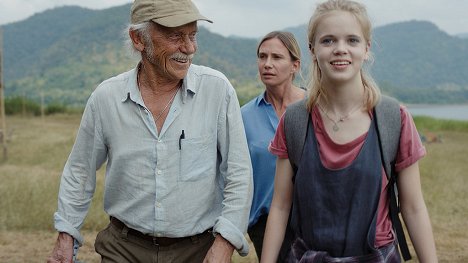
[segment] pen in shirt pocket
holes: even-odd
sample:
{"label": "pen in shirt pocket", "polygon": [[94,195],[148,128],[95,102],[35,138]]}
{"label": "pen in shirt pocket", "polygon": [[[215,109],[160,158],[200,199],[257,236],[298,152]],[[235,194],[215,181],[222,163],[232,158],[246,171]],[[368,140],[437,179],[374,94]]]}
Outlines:
{"label": "pen in shirt pocket", "polygon": [[179,138],[179,150],[181,150],[181,143],[182,139],[185,139],[185,134],[183,129],[181,132],[181,134]]}

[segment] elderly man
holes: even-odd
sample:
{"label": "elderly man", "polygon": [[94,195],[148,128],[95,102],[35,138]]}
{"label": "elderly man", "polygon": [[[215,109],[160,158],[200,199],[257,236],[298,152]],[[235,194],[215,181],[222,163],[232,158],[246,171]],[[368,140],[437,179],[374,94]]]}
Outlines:
{"label": "elderly man", "polygon": [[191,0],[135,0],[132,7],[129,35],[133,48],[141,54],[141,60],[134,69],[107,80],[100,84],[90,97],[83,115],[76,141],[63,172],[58,199],[58,210],[54,215],[55,227],[59,233],[56,244],[48,262],[71,262],[75,249],[84,242],[79,230],[82,225],[95,189],[97,169],[107,160],[104,202],[104,208],[110,219],[109,226],[98,234],[95,243],[95,249],[101,256],[103,262],[229,262],[235,248],[242,255],[247,255],[249,246],[244,235],[247,225],[252,195],[252,182],[250,160],[238,101],[234,89],[223,74],[210,68],[190,64],[197,49],[197,20],[211,21],[201,15]]}

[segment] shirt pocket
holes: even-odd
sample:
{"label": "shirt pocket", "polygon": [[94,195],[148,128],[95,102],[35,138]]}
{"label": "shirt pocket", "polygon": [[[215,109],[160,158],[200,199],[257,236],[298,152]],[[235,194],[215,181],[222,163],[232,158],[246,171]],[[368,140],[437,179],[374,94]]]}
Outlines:
{"label": "shirt pocket", "polygon": [[180,144],[180,166],[179,181],[186,182],[197,181],[215,176],[216,172],[215,170],[217,159],[217,148],[216,137],[212,134],[207,135],[190,138],[181,139]]}

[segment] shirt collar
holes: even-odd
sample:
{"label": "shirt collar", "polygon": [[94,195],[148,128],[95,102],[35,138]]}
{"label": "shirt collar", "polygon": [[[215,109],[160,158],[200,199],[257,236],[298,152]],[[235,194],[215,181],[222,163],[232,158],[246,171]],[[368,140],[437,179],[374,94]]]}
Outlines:
{"label": "shirt collar", "polygon": [[[122,102],[129,100],[129,99],[141,105],[145,105],[144,104],[137,82],[139,69],[141,65],[140,61],[135,68],[131,70],[125,90],[122,98]],[[192,67],[190,67],[187,74],[184,78],[182,82],[181,88],[182,98],[182,102],[185,103],[189,94],[195,94],[199,87],[195,86],[195,81],[193,77]]]}
{"label": "shirt collar", "polygon": [[266,105],[270,105],[270,104],[266,99],[266,89],[265,91],[258,96],[257,95],[256,101],[256,105],[259,106],[262,104]]}
{"label": "shirt collar", "polygon": [[191,65],[187,73],[182,82],[181,88],[182,98],[182,103],[186,103],[188,95],[190,94],[192,98],[193,96],[198,90],[200,88],[199,85],[196,85],[196,81],[197,81],[195,77],[196,74],[192,65]]}
{"label": "shirt collar", "polygon": [[123,94],[122,95],[122,102],[127,102],[125,101],[131,100],[138,104],[143,105],[143,103],[140,92],[138,88],[137,79],[138,70],[141,64],[142,63],[138,63],[138,65],[133,69],[129,72],[129,76],[127,80],[127,85],[125,85]]}

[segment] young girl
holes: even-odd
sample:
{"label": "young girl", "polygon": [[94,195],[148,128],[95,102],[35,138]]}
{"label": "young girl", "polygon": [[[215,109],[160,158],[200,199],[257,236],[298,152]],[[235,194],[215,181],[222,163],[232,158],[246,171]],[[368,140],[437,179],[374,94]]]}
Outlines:
{"label": "young girl", "polygon": [[[309,88],[310,92],[306,102],[310,125],[306,135],[300,163],[294,170],[287,155],[297,149],[287,149],[284,115],[281,119],[274,138],[270,145],[270,151],[277,156],[276,174],[273,199],[267,224],[263,248],[262,262],[275,262],[280,248],[290,213],[295,236],[288,262],[401,262],[389,212],[389,183],[383,167],[377,129],[374,116],[374,109],[381,99],[377,84],[363,71],[363,66],[370,57],[371,25],[364,6],[353,1],[343,0],[330,0],[319,5],[310,20],[308,38],[313,61],[312,72],[313,79]],[[400,107],[401,123],[401,133],[395,167],[402,215],[420,262],[437,262],[435,247],[429,216],[422,196],[418,160],[426,154],[412,119],[406,108]]]}

